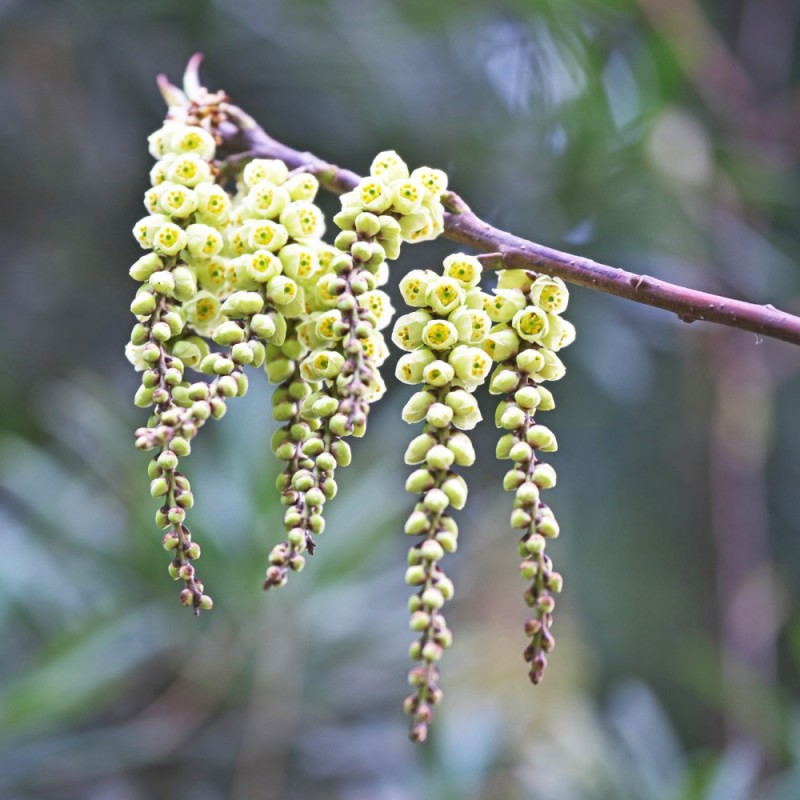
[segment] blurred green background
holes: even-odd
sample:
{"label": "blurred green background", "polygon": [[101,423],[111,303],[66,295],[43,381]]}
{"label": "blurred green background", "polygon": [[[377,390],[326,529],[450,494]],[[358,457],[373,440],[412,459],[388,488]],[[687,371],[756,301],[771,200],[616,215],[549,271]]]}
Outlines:
{"label": "blurred green background", "polygon": [[[524,610],[508,498],[500,491],[489,396],[477,443],[485,455],[469,473],[471,509],[461,515],[462,545],[449,566],[458,592],[448,616],[457,639],[443,664],[444,704],[425,747],[409,744],[402,710],[410,633],[406,628],[403,447],[414,431],[397,420],[410,387],[398,386],[374,411],[367,440],[358,443],[317,555],[285,591],[264,596],[259,586],[266,554],[283,533],[270,450],[269,388],[259,379],[223,421],[204,430],[188,466],[198,496],[193,525],[216,610],[196,621],[176,600],[147,490],[146,457],[134,449],[131,432],[145,417],[131,403],[137,381],[122,353],[131,326],[129,265],[140,253],[129,232],[140,215],[150,162],[145,136],[159,126],[164,110],[153,79],[161,71],[178,81],[188,56],[203,50],[205,84],[226,90],[277,138],[362,172],[379,149],[396,148],[409,162],[446,168],[453,186],[489,221],[541,242],[658,277],[800,312],[798,3],[791,0],[507,0],[406,0],[1,1],[0,9],[0,245],[2,252],[0,487],[0,797],[10,800],[271,799],[792,800],[800,796],[800,425],[800,350],[743,333],[681,322],[664,313],[576,288],[569,315],[579,332],[548,423],[559,435],[559,485],[551,497],[564,534],[550,549],[566,580],[554,627],[558,643],[544,684],[531,688],[522,659]],[[450,246],[445,241],[407,248],[395,271],[436,264]]]}

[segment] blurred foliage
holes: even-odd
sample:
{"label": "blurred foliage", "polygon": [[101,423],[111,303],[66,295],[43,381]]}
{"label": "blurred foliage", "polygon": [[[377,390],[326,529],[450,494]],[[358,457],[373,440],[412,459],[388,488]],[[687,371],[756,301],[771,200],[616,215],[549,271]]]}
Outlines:
{"label": "blurred foliage", "polygon": [[[0,335],[5,343],[0,403],[0,797],[20,799],[253,798],[630,800],[789,800],[800,796],[800,597],[798,369],[795,350],[742,333],[680,324],[662,312],[575,289],[571,317],[579,328],[551,421],[561,441],[554,504],[565,533],[552,552],[567,580],[555,628],[559,643],[545,684],[532,690],[521,661],[522,592],[490,422],[477,436],[485,456],[468,476],[473,492],[461,550],[453,560],[455,645],[442,669],[446,700],[428,746],[408,744],[401,709],[408,632],[405,628],[403,447],[411,431],[396,422],[406,390],[398,386],[376,411],[367,441],[358,446],[316,558],[287,590],[265,598],[259,588],[265,554],[281,532],[269,447],[268,387],[259,381],[226,419],[203,434],[191,462],[205,575],[218,603],[213,614],[196,621],[177,604],[152,520],[144,458],[133,449],[131,432],[142,420],[130,403],[135,383],[121,352],[130,326],[128,265],[139,253],[128,231],[139,216],[150,163],[144,140],[164,114],[153,80],[159,71],[177,79],[192,52],[204,51],[206,84],[224,88],[276,137],[360,171],[378,149],[395,148],[410,162],[445,167],[458,191],[488,220],[533,239],[655,276],[800,311],[800,272],[797,6],[780,0],[679,0],[333,1],[9,0],[0,3],[0,221],[5,299]],[[437,261],[450,247],[443,241],[408,251],[397,270]]]}

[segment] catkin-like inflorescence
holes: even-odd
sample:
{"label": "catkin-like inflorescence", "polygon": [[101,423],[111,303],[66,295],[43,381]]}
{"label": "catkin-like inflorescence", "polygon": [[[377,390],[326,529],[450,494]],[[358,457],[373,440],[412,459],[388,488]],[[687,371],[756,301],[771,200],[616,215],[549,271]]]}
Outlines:
{"label": "catkin-like inflorescence", "polygon": [[282,501],[287,507],[284,520],[289,541],[272,549],[266,586],[285,583],[288,570],[299,571],[304,565],[302,551],[313,548],[311,534],[321,532],[321,501],[317,499],[318,487],[306,479],[314,470],[313,432],[317,426],[304,420],[300,413],[301,403],[314,387],[299,376],[298,362],[307,349],[298,333],[315,305],[315,288],[324,271],[322,237],[325,227],[323,212],[313,203],[319,184],[314,176],[303,173],[292,174],[280,160],[256,159],[248,163],[239,177],[232,216],[233,226],[230,236],[234,279],[255,281],[262,294],[267,314],[259,317],[259,330],[268,342],[265,357],[266,370],[271,382],[278,384],[272,397],[273,415],[282,424],[273,437],[272,446],[276,456],[287,464],[277,479]]}
{"label": "catkin-like inflorescence", "polygon": [[197,612],[213,605],[196,576],[193,562],[201,553],[185,523],[186,510],[194,504],[189,481],[178,468],[180,458],[189,454],[193,437],[208,418],[224,414],[226,397],[243,392],[243,379],[232,369],[219,373],[213,382],[189,383],[185,373],[206,358],[210,348],[200,334],[204,332],[203,315],[215,316],[219,304],[205,305],[198,290],[197,265],[210,261],[222,250],[230,205],[229,196],[216,183],[212,161],[216,147],[213,135],[202,127],[170,120],[150,138],[150,151],[158,161],[151,173],[152,188],[145,193],[145,205],[149,214],[134,227],[134,236],[146,252],[130,269],[130,275],[141,284],[130,310],[138,318],[125,353],[142,376],[142,383],[134,398],[137,406],[154,408],[148,425],[136,432],[137,448],[159,451],[149,465],[151,495],[163,501],[156,515],[157,525],[164,530],[163,545],[171,554],[170,576],[185,583],[180,595],[182,602]]}
{"label": "catkin-like inflorescence", "polygon": [[[388,262],[398,257],[401,243],[434,239],[444,230],[445,173],[425,167],[412,171],[393,150],[378,154],[367,176],[342,197],[334,245],[324,243],[325,219],[316,201],[318,178],[301,168],[291,172],[281,160],[254,158],[242,166],[244,153],[216,162],[217,148],[236,151],[232,129],[243,133],[250,122],[222,93],[211,94],[197,82],[197,57],[190,62],[182,92],[161,78],[161,90],[170,107],[166,123],[148,139],[155,162],[144,198],[147,214],[132,231],[145,253],[129,270],[140,285],[130,309],[137,319],[125,354],[143,378],[134,403],[153,412],[146,426],[136,431],[136,446],[155,453],[148,467],[151,494],[161,502],[155,518],[170,556],[169,575],[184,583],[179,598],[196,613],[213,605],[193,567],[201,552],[186,524],[186,511],[195,503],[189,482],[179,465],[205,421],[223,417],[229,399],[246,394],[246,366],[263,367],[275,387],[271,409],[280,426],[272,439],[273,452],[285,464],[276,482],[283,502],[286,537],[270,553],[264,588],[284,586],[291,571],[300,571],[324,529],[324,505],[336,495],[335,469],[350,464],[349,436],[363,437],[371,404],[386,392],[380,369],[389,354],[383,333],[394,315],[388,294],[380,288],[389,280]],[[451,512],[465,506],[468,486],[456,468],[472,466],[476,455],[468,434],[482,418],[473,392],[490,376],[490,393],[503,396],[494,419],[503,432],[495,454],[514,463],[504,478],[504,489],[516,493],[510,526],[520,532],[521,575],[528,585],[524,597],[532,612],[525,625],[531,681],[540,682],[553,646],[552,615],[562,580],[545,551],[546,539],[558,536],[558,523],[540,494],[557,482],[554,470],[540,455],[558,448],[553,432],[535,420],[535,412],[554,408],[553,396],[543,383],[560,379],[566,370],[557,353],[575,339],[574,327],[562,317],[569,298],[563,281],[521,270],[502,270],[492,295],[480,290],[481,261],[460,252],[446,258],[441,272],[414,269],[400,281],[399,289],[410,310],[396,320],[391,338],[402,351],[395,377],[419,388],[402,409],[405,422],[425,424],[406,449],[405,462],[415,467],[405,486],[418,499],[404,529],[412,539],[405,581],[415,590],[409,600],[410,627],[418,636],[411,646],[410,692],[405,701],[412,741],[425,741],[435,706],[442,702],[438,663],[453,639],[441,609],[455,589],[441,566],[445,554],[456,551],[459,530]]]}
{"label": "catkin-like inflorescence", "polygon": [[[286,335],[286,317],[303,304],[290,304],[299,292],[294,282],[281,275],[283,267],[270,250],[257,248],[258,220],[242,213],[240,198],[233,199],[219,182],[219,172],[213,160],[216,148],[215,127],[221,117],[216,105],[221,97],[201,92],[204,104],[200,106],[175,89],[167,123],[149,138],[151,154],[158,160],[151,171],[152,188],[145,193],[145,205],[150,214],[134,226],[134,237],[148,252],[129,270],[132,277],[143,282],[131,307],[138,320],[127,349],[128,357],[144,374],[134,402],[143,407],[155,406],[149,425],[137,431],[137,447],[161,450],[150,466],[151,494],[165,499],[157,514],[157,524],[166,530],[164,545],[173,555],[169,574],[186,582],[180,599],[197,610],[212,607],[190,563],[201,553],[184,522],[185,510],[194,503],[187,477],[177,470],[178,458],[188,455],[192,440],[206,420],[223,417],[228,399],[246,394],[248,382],[243,368],[264,365],[267,348]],[[194,383],[187,380],[188,369],[200,373]]]}
{"label": "catkin-like inflorescence", "polygon": [[440,564],[445,553],[456,550],[458,527],[448,510],[463,508],[467,497],[467,484],[454,468],[473,465],[476,455],[467,434],[482,417],[472,392],[485,380],[491,368],[491,359],[480,346],[491,325],[478,287],[481,269],[478,259],[458,253],[445,260],[443,275],[427,270],[413,270],[400,283],[404,300],[416,310],[397,318],[391,339],[406,352],[399,360],[396,375],[402,382],[422,386],[406,403],[402,418],[408,423],[425,422],[423,432],[411,442],[405,454],[406,463],[419,466],[407,479],[406,489],[420,497],[405,526],[405,533],[418,539],[410,550],[405,581],[416,589],[409,602],[410,626],[420,637],[410,647],[410,658],[420,663],[408,673],[413,692],[406,698],[405,709],[412,719],[410,734],[413,741],[424,741],[435,706],[442,700],[437,663],[453,639],[440,608],[453,596],[453,586]]}
{"label": "catkin-like inflorescence", "polygon": [[547,663],[547,655],[555,645],[551,629],[555,595],[561,591],[562,580],[545,551],[546,540],[558,536],[559,527],[551,509],[541,498],[541,492],[556,485],[556,475],[552,466],[541,461],[540,454],[557,450],[556,438],[552,431],[535,420],[535,412],[551,410],[554,406],[553,395],[542,383],[561,379],[566,369],[556,352],[575,340],[575,328],[561,316],[568,303],[568,291],[561,279],[535,275],[521,270],[509,270],[500,274],[494,297],[487,300],[486,311],[495,324],[482,346],[498,364],[490,381],[490,391],[503,397],[497,408],[495,424],[505,432],[497,443],[497,458],[511,460],[514,464],[504,477],[504,489],[516,493],[510,526],[520,532],[519,550],[522,560],[519,572],[528,585],[524,598],[532,613],[525,624],[525,631],[530,641],[524,652],[525,660],[530,663],[530,678],[534,684],[541,682]]}
{"label": "catkin-like inflorescence", "polygon": [[[290,336],[276,359],[268,359],[268,369],[280,374],[285,382],[277,394],[277,414],[287,422],[286,432],[275,439],[277,455],[288,460],[286,471],[279,477],[279,485],[288,508],[285,518],[288,538],[272,550],[264,588],[285,585],[290,570],[301,569],[304,550],[314,553],[314,537],[324,530],[323,504],[336,493],[335,468],[350,463],[350,449],[345,438],[364,436],[370,404],[382,397],[386,387],[379,370],[389,353],[382,332],[390,323],[393,311],[388,295],[379,288],[388,281],[388,261],[397,258],[402,241],[421,241],[434,238],[444,229],[441,196],[446,189],[445,174],[425,167],[411,172],[395,152],[380,153],[373,162],[370,176],[342,198],[342,210],[333,218],[340,231],[332,248],[320,243],[315,254],[319,265],[307,287],[305,312],[290,329]],[[314,226],[306,217],[309,203],[292,222],[307,237]]]}

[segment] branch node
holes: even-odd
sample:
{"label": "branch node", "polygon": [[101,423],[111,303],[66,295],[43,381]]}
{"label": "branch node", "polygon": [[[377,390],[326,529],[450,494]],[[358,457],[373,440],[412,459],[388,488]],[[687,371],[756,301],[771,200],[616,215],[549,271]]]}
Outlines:
{"label": "branch node", "polygon": [[471,210],[469,206],[459,195],[452,191],[448,191],[443,195],[442,200],[444,207],[449,211],[453,213],[460,214],[469,213]]}
{"label": "branch node", "polygon": [[491,269],[501,269],[505,268],[504,255],[502,252],[493,252],[491,253],[480,253],[477,257],[484,268]]}

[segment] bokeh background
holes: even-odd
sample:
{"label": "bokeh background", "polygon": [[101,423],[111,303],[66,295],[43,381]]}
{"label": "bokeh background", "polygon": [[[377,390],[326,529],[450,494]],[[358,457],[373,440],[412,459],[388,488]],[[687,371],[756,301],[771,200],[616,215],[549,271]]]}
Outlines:
{"label": "bokeh background", "polygon": [[[317,555],[285,591],[264,596],[259,587],[266,552],[281,535],[281,511],[274,494],[268,385],[258,379],[222,422],[204,429],[189,465],[198,500],[192,519],[216,610],[196,621],[176,600],[147,490],[146,457],[133,448],[131,431],[144,420],[131,401],[137,381],[122,353],[131,326],[129,265],[140,253],[129,232],[140,215],[150,162],[145,139],[164,115],[154,78],[162,70],[177,81],[190,54],[203,50],[206,85],[226,90],[277,138],[362,172],[379,149],[397,148],[410,163],[444,167],[454,186],[485,219],[538,241],[658,277],[800,312],[800,102],[797,36],[800,6],[795,0],[405,0],[137,0],[1,0],[0,5],[0,308],[0,796],[9,800],[272,799],[791,800],[800,796],[800,424],[800,350],[745,333],[682,323],[665,313],[576,288],[569,315],[579,330],[548,424],[558,432],[560,484],[551,495],[564,534],[550,549],[566,580],[555,627],[558,643],[544,684],[531,688],[522,659],[523,588],[487,403],[459,553],[450,560],[458,594],[449,615],[457,639],[443,664],[444,704],[425,747],[410,745],[402,712],[407,649],[402,521],[408,509],[401,452],[413,430],[397,422],[410,388],[398,385],[375,410],[367,439],[358,443]],[[448,243],[407,247],[396,271],[439,262]]]}

